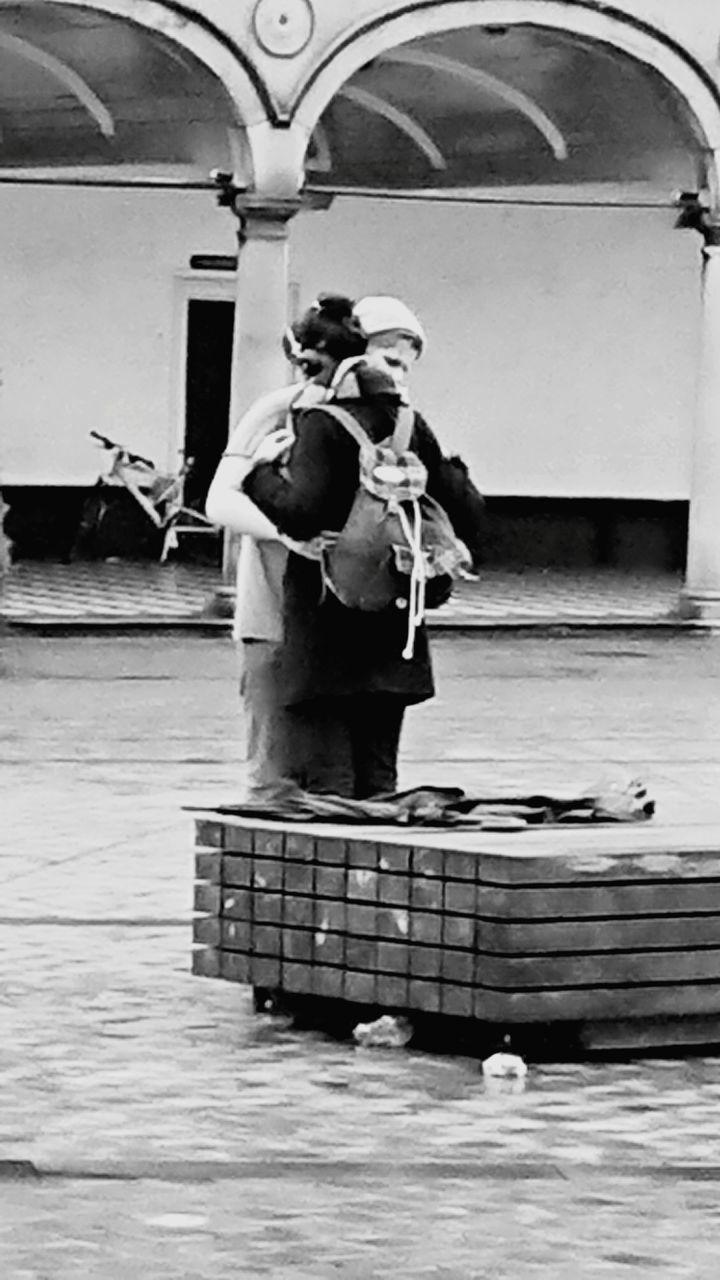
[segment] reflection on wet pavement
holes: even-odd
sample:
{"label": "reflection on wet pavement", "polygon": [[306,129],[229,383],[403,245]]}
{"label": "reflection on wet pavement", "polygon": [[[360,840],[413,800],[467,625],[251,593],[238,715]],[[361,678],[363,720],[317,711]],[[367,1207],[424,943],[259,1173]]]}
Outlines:
{"label": "reflection on wet pavement", "polygon": [[[720,1058],[532,1064],[522,1093],[488,1089],[476,1060],[406,1050],[366,1050],[253,1013],[245,989],[189,976],[192,826],[181,805],[236,793],[241,775],[233,730],[234,657],[224,645],[152,639],[40,643],[26,637],[5,650],[0,767],[2,791],[0,949],[0,1280],[387,1280],[501,1280],[671,1277],[716,1280],[720,1208]],[[596,777],[613,763],[642,773],[661,794],[660,823],[717,820],[720,649],[714,644],[624,640],[619,654],[608,640],[475,642],[458,636],[437,648],[439,698],[410,717],[402,768],[409,784],[431,778],[469,786],[519,779],[541,787]],[[49,1175],[36,1182],[10,1178],[10,1160],[31,1160]]]}
{"label": "reflection on wet pavement", "polygon": [[2,1151],[62,1175],[35,1185],[4,1183],[5,1220],[0,1231],[2,1276],[126,1278],[139,1263],[148,1279],[231,1276],[427,1276],[542,1275],[712,1275],[720,1204],[720,1062],[712,1058],[533,1065],[522,1095],[488,1091],[477,1060],[406,1051],[369,1051],[321,1035],[295,1031],[283,1020],[254,1015],[245,990],[192,978],[187,974],[187,929],[22,927],[14,928],[0,958],[3,1098]]}

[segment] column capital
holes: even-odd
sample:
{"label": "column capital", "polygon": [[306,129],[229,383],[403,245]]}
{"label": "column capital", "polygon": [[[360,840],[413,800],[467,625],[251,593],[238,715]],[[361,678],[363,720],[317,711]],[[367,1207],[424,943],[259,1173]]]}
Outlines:
{"label": "column capital", "polygon": [[235,216],[238,222],[238,236],[241,246],[249,239],[270,240],[281,240],[287,237],[287,224],[303,206],[304,202],[300,195],[289,197],[274,197],[246,189],[235,182],[233,174],[213,170],[212,178],[218,190],[217,203],[222,207],[228,208]]}
{"label": "column capital", "polygon": [[258,197],[238,190],[230,199],[224,190],[218,198],[218,203],[230,209],[237,221],[237,236],[241,249],[249,240],[260,241],[286,241],[289,221],[301,210],[326,210],[332,205],[333,193],[307,193],[292,199],[272,199]]}
{"label": "column capital", "polygon": [[246,193],[239,193],[232,204],[232,210],[239,222],[238,234],[241,244],[249,239],[274,240],[286,238],[290,221],[304,205],[299,197],[291,199],[269,199]]}
{"label": "column capital", "polygon": [[717,202],[711,202],[707,193],[693,192],[682,192],[676,198],[675,203],[680,212],[675,224],[677,229],[688,229],[696,231],[703,237],[705,252],[720,247],[720,210],[717,206]]}
{"label": "column capital", "polygon": [[675,199],[675,205],[680,211],[674,227],[700,233],[703,243],[702,249],[703,257],[715,257],[717,251],[720,247],[720,210],[716,202],[711,202],[707,194],[696,191],[682,191]]}

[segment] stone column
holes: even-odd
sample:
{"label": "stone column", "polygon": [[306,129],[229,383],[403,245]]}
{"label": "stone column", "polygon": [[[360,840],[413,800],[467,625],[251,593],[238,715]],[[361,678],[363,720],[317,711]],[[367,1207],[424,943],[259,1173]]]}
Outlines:
{"label": "stone column", "polygon": [[[231,386],[230,431],[257,397],[288,382],[288,366],[282,350],[281,341],[288,310],[288,228],[290,220],[300,207],[300,200],[265,200],[231,190],[220,201],[231,208],[238,220],[238,253]],[[226,615],[232,611],[238,539],[228,534],[225,538],[223,561],[223,579],[214,603],[214,611]]]}
{"label": "stone column", "polygon": [[695,417],[685,586],[682,597],[682,608],[686,615],[720,624],[720,223],[706,221],[702,228],[704,238],[702,280],[702,330]]}

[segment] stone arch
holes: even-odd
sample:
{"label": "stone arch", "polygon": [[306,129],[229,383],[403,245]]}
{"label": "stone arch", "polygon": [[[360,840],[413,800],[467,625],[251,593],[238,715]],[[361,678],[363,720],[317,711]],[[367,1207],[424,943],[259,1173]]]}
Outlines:
{"label": "stone arch", "polygon": [[362,21],[341,37],[309,75],[295,97],[291,113],[292,127],[309,139],[327,105],[346,82],[369,61],[399,45],[426,36],[464,28],[521,25],[574,34],[615,49],[656,71],[685,101],[705,155],[706,179],[714,209],[720,213],[720,91],[705,68],[671,36],[633,15],[583,0],[482,0],[420,0],[389,13]]}
{"label": "stone arch", "polygon": [[[114,17],[175,43],[194,57],[210,71],[225,90],[235,110],[235,125],[238,131],[245,130],[252,172],[256,174],[257,168],[253,135],[257,128],[277,124],[277,113],[269,90],[250,58],[231,37],[202,14],[175,0],[59,0],[63,6],[87,10]],[[262,154],[259,167],[264,166]]]}

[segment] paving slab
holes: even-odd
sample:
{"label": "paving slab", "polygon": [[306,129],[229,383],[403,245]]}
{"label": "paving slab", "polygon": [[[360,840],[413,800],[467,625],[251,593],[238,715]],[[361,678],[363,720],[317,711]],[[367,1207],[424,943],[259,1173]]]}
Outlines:
{"label": "paving slab", "polygon": [[[233,1277],[440,1277],[651,1277],[713,1280],[717,1273],[718,1183],[720,1176],[720,1060],[713,1056],[619,1062],[532,1063],[523,1093],[493,1092],[473,1059],[436,1053],[374,1053],[253,1014],[247,990],[189,974],[193,822],[181,806],[237,799],[244,778],[233,647],[226,635],[37,636],[14,630],[0,639],[0,874],[3,886],[0,907],[0,1162],[30,1160],[45,1176],[38,1181],[4,1179],[0,1192],[0,1274],[10,1280],[227,1280]],[[443,634],[435,639],[438,699],[409,713],[402,755],[402,782],[439,781],[482,790],[503,784],[539,787],[582,785],[613,769],[643,775],[658,801],[657,828],[672,833],[695,824],[720,825],[720,643],[709,635],[652,632],[640,636]]]}
{"label": "paving slab", "polygon": [[[67,565],[43,562],[20,562],[9,571],[0,605],[0,616],[13,626],[41,628],[82,626],[151,628],[160,626],[226,628],[229,621],[213,615],[213,601],[221,581],[218,569],[177,563],[98,562]],[[427,616],[432,629],[537,626],[657,627],[690,628],[697,625],[677,613],[681,579],[677,574],[588,569],[587,570],[485,570],[477,582],[459,582],[450,602]]]}

